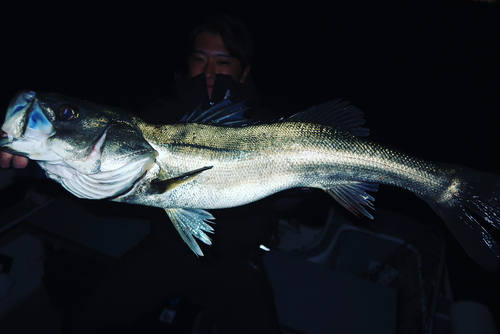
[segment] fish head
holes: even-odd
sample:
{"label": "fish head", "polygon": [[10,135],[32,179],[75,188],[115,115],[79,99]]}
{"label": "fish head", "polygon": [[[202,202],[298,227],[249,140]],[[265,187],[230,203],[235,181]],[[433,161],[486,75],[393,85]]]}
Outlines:
{"label": "fish head", "polygon": [[[45,169],[48,176],[59,182],[77,196],[85,198],[102,198],[114,196],[130,187],[154,162],[157,153],[142,136],[142,132],[135,124],[133,115],[121,109],[104,106],[54,93],[37,93],[30,91],[22,91],[13,98],[8,108],[2,129],[7,135],[0,143],[0,149],[12,153],[25,156],[36,161]],[[114,185],[112,192],[103,189],[106,183]],[[96,192],[82,189],[82,187],[95,188]],[[71,186],[77,179],[81,179],[76,186]],[[84,182],[92,181],[89,186],[84,186]]]}

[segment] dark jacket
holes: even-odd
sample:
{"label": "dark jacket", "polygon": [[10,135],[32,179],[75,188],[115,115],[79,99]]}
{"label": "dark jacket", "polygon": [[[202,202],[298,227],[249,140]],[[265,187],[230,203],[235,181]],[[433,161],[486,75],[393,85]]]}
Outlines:
{"label": "dark jacket", "polygon": [[211,100],[208,96],[206,82],[204,74],[201,74],[189,80],[184,75],[176,74],[174,84],[167,97],[159,99],[141,109],[139,113],[140,117],[149,122],[156,124],[169,124],[177,122],[186,114],[194,110],[201,105],[202,109],[206,110],[216,103],[221,102],[229,90],[232,103],[246,101],[246,105],[250,108],[245,115],[245,117],[265,121],[272,121],[282,116],[266,108],[260,107],[260,95],[253,84],[253,80],[249,77],[244,84],[236,83],[230,76],[217,74]]}

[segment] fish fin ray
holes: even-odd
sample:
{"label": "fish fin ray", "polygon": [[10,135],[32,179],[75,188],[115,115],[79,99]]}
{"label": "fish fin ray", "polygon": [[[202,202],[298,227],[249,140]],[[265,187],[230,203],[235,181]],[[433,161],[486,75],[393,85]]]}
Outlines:
{"label": "fish fin ray", "polygon": [[202,110],[201,104],[194,110],[183,117],[180,122],[183,123],[199,123],[215,125],[242,126],[253,124],[256,121],[244,117],[244,113],[250,108],[246,105],[246,101],[242,101],[234,104],[226,95],[225,99],[206,110]]}
{"label": "fish fin ray", "polygon": [[499,269],[500,255],[500,247],[488,230],[489,226],[495,229],[500,229],[500,176],[457,166],[451,166],[455,172],[453,179],[457,182],[449,188],[450,193],[441,196],[448,199],[444,201],[437,201],[430,197],[421,196],[445,222],[447,226],[458,240],[470,257],[486,270],[495,271]]}
{"label": "fish fin ray", "polygon": [[480,266],[489,271],[494,271],[498,270],[499,252],[499,245],[490,234],[468,210],[463,207],[456,207],[452,209],[447,209],[440,207],[435,209],[436,213],[444,220],[447,226],[471,258],[475,260]]}
{"label": "fish fin ray", "polygon": [[347,131],[352,134],[360,137],[369,135],[369,129],[361,126],[365,123],[364,113],[356,107],[352,105],[347,101],[342,99],[337,99],[315,106],[311,107],[306,110],[292,115],[283,121],[306,122],[327,125]]}
{"label": "fish fin ray", "polygon": [[183,240],[197,256],[203,256],[204,254],[194,238],[195,237],[207,245],[212,245],[211,238],[204,232],[213,233],[214,229],[206,223],[214,223],[210,220],[216,219],[209,212],[199,209],[189,209],[177,208],[175,209],[165,209],[165,210],[173,224]]}
{"label": "fish fin ray", "polygon": [[[194,170],[188,172],[172,178],[164,180],[159,179],[151,181],[151,187],[155,193],[161,194],[171,190],[189,181],[196,177],[204,171],[211,169],[214,166],[207,166]],[[162,173],[160,170],[160,176]]]}
{"label": "fish fin ray", "polygon": [[327,193],[348,210],[361,219],[363,215],[373,220],[373,216],[366,210],[365,206],[371,209],[375,209],[373,204],[374,198],[365,192],[367,191],[376,192],[378,189],[378,184],[357,182],[350,183],[345,183],[326,190]]}

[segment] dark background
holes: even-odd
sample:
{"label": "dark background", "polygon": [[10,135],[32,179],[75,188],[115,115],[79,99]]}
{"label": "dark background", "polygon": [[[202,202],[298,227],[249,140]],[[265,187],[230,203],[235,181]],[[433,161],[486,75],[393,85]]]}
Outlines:
{"label": "dark background", "polygon": [[[252,72],[263,97],[262,103],[268,107],[289,114],[337,97],[344,97],[365,112],[371,138],[426,159],[453,163],[500,174],[498,163],[498,114],[500,110],[499,21],[499,4],[466,1],[397,3],[373,1],[366,3],[353,1],[348,4],[328,2],[321,6],[269,9],[240,3],[237,10],[221,9],[243,20],[249,27],[254,37],[257,53]],[[198,8],[165,8],[165,3],[152,6],[136,4],[101,8],[88,5],[72,5],[68,7],[25,6],[2,11],[2,55],[0,103],[4,111],[11,97],[19,90],[53,91],[100,103],[117,106],[134,111],[162,94],[167,88],[174,71],[182,67],[184,40],[192,24],[206,13]],[[431,209],[413,195],[383,186],[377,195],[376,205],[417,219],[424,224],[435,224],[445,232],[447,240],[447,259],[453,291],[457,299],[471,299],[487,304],[495,315],[500,314],[499,291],[499,274],[486,272],[470,260]]]}

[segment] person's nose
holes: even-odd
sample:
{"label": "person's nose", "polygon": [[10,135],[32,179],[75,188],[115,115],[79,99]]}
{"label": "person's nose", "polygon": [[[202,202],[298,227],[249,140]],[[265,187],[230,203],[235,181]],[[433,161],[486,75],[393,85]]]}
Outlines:
{"label": "person's nose", "polygon": [[211,78],[215,78],[216,74],[216,67],[214,63],[212,62],[208,62],[205,67],[205,75],[207,79]]}

